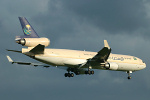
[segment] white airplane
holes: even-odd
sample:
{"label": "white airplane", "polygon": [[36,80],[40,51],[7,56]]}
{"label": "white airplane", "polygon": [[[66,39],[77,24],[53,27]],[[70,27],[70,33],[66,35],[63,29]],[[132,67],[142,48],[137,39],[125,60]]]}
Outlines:
{"label": "white airplane", "polygon": [[66,74],[65,72],[65,77],[74,77],[74,73],[77,75],[83,74],[87,74],[91,75],[95,73],[94,72],[92,69],[112,70],[115,71],[123,71],[127,73],[128,73],[128,79],[132,79],[131,78],[130,74],[135,71],[141,70],[145,68],[146,68],[146,64],[140,59],[136,57],[127,55],[113,54],[111,53],[111,49],[108,44],[106,39],[105,41],[104,39],[104,47],[98,52],[80,51],[76,50],[60,49],[52,49],[44,48],[50,45],[50,40],[47,38],[40,38],[25,17],[19,17],[19,18],[24,34],[23,36],[16,36],[16,43],[23,45],[21,46],[26,46],[29,48],[22,48],[22,50],[21,51],[15,50],[7,50],[9,51],[21,53],[26,55],[32,58],[41,62],[40,64],[28,62],[16,62],[12,60],[9,56],[7,56],[8,60],[13,64],[14,63],[25,65],[42,66],[46,67],[50,67],[50,65],[55,66],[59,68],[64,67],[67,72]]}

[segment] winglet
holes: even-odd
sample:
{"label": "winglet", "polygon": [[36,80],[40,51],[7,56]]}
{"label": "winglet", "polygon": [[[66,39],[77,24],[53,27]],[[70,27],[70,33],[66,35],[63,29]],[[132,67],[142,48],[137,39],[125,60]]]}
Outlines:
{"label": "winglet", "polygon": [[14,63],[12,59],[7,55],[6,58],[7,56],[8,61],[12,63],[13,64]]}
{"label": "winglet", "polygon": [[104,47],[107,47],[109,50],[110,48],[108,44],[107,40],[104,40]]}

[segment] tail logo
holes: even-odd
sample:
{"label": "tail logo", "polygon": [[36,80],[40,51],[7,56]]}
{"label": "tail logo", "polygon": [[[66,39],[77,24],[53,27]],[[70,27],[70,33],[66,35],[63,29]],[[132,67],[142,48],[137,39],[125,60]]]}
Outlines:
{"label": "tail logo", "polygon": [[31,33],[31,29],[30,31],[31,26],[30,25],[26,25],[24,28],[24,32],[26,35],[30,35]]}

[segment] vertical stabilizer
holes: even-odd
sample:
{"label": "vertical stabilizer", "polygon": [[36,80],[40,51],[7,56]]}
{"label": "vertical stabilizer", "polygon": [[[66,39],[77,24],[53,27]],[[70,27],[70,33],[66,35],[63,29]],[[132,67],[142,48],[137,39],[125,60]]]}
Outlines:
{"label": "vertical stabilizer", "polygon": [[25,36],[16,36],[16,39],[21,38],[39,38],[38,34],[37,34],[33,28],[25,17],[19,17],[20,23],[21,24],[24,35]]}

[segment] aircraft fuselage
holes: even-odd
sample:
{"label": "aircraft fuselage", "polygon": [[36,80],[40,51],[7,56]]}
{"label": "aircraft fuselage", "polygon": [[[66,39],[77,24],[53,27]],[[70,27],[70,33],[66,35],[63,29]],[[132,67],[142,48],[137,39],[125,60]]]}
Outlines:
{"label": "aircraft fuselage", "polygon": [[[34,59],[38,60],[44,63],[46,63],[55,66],[63,66],[74,67],[78,65],[83,63],[83,64],[87,62],[87,59],[93,58],[97,53],[97,52],[82,51],[76,50],[60,49],[45,49],[44,54],[38,54],[34,56]],[[107,61],[113,65],[115,64],[115,67],[117,64],[117,68],[113,68],[109,70],[127,71],[135,71],[143,69],[146,67],[146,64],[140,59],[136,57],[127,55],[113,54],[111,53]],[[91,65],[92,69],[106,69],[98,62],[96,63],[94,63]],[[26,52],[24,51],[23,53],[25,54]]]}

